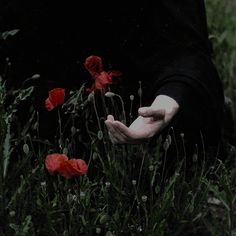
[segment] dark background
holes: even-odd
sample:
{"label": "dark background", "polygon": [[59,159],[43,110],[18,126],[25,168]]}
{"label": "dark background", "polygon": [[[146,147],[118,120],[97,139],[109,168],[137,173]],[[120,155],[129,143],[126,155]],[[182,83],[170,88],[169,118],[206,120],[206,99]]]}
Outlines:
{"label": "dark background", "polygon": [[[101,56],[104,60],[104,69],[118,69],[110,67],[110,62],[106,61],[106,58],[110,58],[111,54],[115,55],[114,49],[110,42],[117,42],[119,31],[111,20],[111,16],[115,14],[119,14],[122,21],[122,14],[116,6],[117,3],[111,3],[117,11],[112,12],[108,11],[97,2],[85,1],[81,7],[79,3],[56,2],[39,0],[30,1],[26,0],[22,1],[12,0],[0,2],[0,32],[8,31],[19,28],[19,32],[15,36],[10,36],[5,40],[1,40],[0,45],[0,74],[5,74],[6,70],[6,63],[11,63],[4,78],[9,89],[18,88],[34,85],[36,89],[34,91],[33,102],[40,115],[40,129],[42,137],[48,138],[54,135],[56,127],[55,120],[57,117],[57,111],[47,112],[44,106],[44,102],[48,95],[48,91],[56,87],[61,87],[68,88],[65,95],[68,95],[70,89],[80,88],[81,85],[86,82],[88,87],[93,83],[90,75],[85,69],[83,65],[85,58],[93,54]],[[19,110],[19,116],[25,123],[25,108],[28,108],[29,103],[22,103],[22,107]],[[35,79],[28,79],[35,74],[39,74],[41,78]],[[134,87],[137,93],[138,87],[138,81]],[[124,19],[123,23],[128,24]],[[111,23],[114,28],[111,29]]]}
{"label": "dark background", "polygon": [[[99,11],[96,6],[90,6],[91,2],[85,3],[83,7],[64,2],[55,4],[50,1],[14,1],[2,1],[0,8],[0,31],[2,32],[14,29],[20,29],[19,33],[12,37],[8,37],[6,41],[2,41],[0,50],[1,58],[1,71],[4,72],[5,62],[5,58],[8,57],[11,63],[11,69],[8,78],[8,82],[9,86],[18,86],[27,78],[37,73],[41,75],[41,82],[48,81],[66,82],[67,86],[78,86],[83,82],[87,75],[82,64],[87,56],[93,53],[99,53],[97,48],[93,49],[94,42],[100,40],[103,29],[99,29],[99,21],[94,22]],[[84,14],[84,10],[91,13],[91,16]]]}

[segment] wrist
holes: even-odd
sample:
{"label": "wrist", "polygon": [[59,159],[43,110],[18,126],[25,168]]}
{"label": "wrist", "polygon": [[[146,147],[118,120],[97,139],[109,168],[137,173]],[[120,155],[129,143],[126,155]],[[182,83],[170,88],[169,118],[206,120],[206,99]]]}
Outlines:
{"label": "wrist", "polygon": [[158,95],[155,99],[151,105],[152,108],[156,109],[160,109],[160,108],[165,110],[167,112],[165,113],[177,112],[179,109],[179,105],[176,100],[166,95]]}

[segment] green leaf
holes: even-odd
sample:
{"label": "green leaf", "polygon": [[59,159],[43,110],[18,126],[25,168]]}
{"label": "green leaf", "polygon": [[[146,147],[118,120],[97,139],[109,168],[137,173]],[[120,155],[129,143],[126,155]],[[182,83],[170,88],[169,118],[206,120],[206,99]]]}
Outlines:
{"label": "green leaf", "polygon": [[100,221],[99,219],[100,224],[104,224],[109,220],[109,216],[107,214],[103,214],[102,216],[101,214]]}
{"label": "green leaf", "polygon": [[114,236],[114,235],[111,231],[107,231],[106,236]]}
{"label": "green leaf", "polygon": [[0,39],[6,40],[9,36],[13,36],[19,32],[19,29],[12,29],[14,30],[7,31],[0,33]]}

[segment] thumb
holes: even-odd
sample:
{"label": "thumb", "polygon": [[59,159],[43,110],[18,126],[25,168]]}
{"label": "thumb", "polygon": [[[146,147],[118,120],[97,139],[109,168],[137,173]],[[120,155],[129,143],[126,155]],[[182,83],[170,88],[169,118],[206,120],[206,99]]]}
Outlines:
{"label": "thumb", "polygon": [[140,116],[147,117],[152,117],[156,119],[163,119],[165,115],[165,110],[163,109],[155,109],[151,107],[141,107],[143,108],[139,108],[138,112]]}
{"label": "thumb", "polygon": [[107,118],[107,120],[112,121],[114,121],[114,116],[112,115],[108,115]]}

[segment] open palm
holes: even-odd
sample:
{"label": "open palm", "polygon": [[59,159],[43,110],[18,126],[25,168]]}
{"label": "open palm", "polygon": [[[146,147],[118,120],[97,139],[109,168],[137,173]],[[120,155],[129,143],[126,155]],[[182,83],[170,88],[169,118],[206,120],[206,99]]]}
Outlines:
{"label": "open palm", "polygon": [[163,95],[159,95],[155,100],[150,107],[143,107],[139,109],[139,115],[129,127],[128,127],[119,121],[115,120],[113,116],[109,114],[105,123],[108,129],[110,138],[113,143],[138,143],[144,140],[148,139],[152,137],[166,127],[173,117],[178,111],[179,107],[175,100],[167,96]]}

